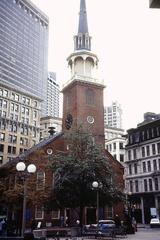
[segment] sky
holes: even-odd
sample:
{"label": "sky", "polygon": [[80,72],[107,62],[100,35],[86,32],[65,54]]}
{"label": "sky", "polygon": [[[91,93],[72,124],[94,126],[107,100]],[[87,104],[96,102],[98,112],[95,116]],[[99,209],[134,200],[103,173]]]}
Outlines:
{"label": "sky", "polygon": [[[96,53],[99,59],[99,72],[100,76],[104,81],[106,87],[104,91],[104,105],[108,106],[114,101],[118,101],[121,105],[123,113],[122,118],[124,130],[136,127],[138,123],[143,122],[143,113],[150,112],[160,113],[159,95],[160,81],[160,9],[149,9],[149,0],[86,0],[89,33],[92,38],[92,52]],[[57,81],[61,87],[70,77],[66,59],[74,50],[73,36],[77,34],[78,28],[78,23],[80,0],[32,0],[42,11],[48,15],[50,23],[49,32],[49,48],[48,67],[49,71],[54,71],[57,75]]]}

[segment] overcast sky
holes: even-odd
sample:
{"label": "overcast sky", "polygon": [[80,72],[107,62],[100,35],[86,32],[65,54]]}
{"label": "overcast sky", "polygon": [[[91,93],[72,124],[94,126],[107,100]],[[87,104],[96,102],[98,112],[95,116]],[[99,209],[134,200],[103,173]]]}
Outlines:
{"label": "overcast sky", "polygon": [[[92,51],[98,55],[99,59],[99,69],[100,75],[104,80],[106,87],[104,94],[104,105],[110,105],[112,101],[116,100],[121,104],[123,112],[123,129],[135,128],[137,124],[143,120],[143,114],[148,111],[158,113],[160,113],[160,102],[159,98],[160,94],[160,9],[149,9],[149,0],[86,0],[88,20],[89,29],[89,33],[92,37]],[[49,16],[50,23],[49,40],[49,59],[48,64],[49,70],[57,72],[57,80],[60,85],[69,79],[67,64],[66,59],[73,51],[74,47],[73,42],[73,36],[77,34],[78,26],[78,17],[80,0],[32,0],[39,8]]]}

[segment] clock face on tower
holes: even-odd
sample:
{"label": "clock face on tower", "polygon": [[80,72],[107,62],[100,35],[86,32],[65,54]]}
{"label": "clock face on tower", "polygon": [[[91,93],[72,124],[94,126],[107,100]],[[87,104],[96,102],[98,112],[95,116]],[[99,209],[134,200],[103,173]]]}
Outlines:
{"label": "clock face on tower", "polygon": [[94,122],[94,117],[92,116],[87,116],[87,121],[89,124],[93,124]]}
{"label": "clock face on tower", "polygon": [[73,118],[71,114],[67,114],[65,121],[65,126],[68,131],[71,127],[73,122]]}

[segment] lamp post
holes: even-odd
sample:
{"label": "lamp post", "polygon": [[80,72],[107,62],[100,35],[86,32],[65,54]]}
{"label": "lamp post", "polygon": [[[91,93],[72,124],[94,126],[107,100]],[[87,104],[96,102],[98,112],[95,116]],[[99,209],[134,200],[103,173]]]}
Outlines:
{"label": "lamp post", "polygon": [[16,169],[17,171],[23,173],[23,202],[22,219],[22,229],[21,234],[22,238],[24,235],[26,220],[26,209],[27,187],[27,183],[26,179],[29,174],[37,172],[36,171],[36,166],[33,164],[29,164],[26,169],[26,166],[24,162],[19,162],[18,164],[17,162]]}
{"label": "lamp post", "polygon": [[99,183],[96,181],[95,180],[92,184],[92,186],[96,191],[97,195],[96,193],[96,201],[97,205],[96,210],[96,220],[98,225],[99,221]]}

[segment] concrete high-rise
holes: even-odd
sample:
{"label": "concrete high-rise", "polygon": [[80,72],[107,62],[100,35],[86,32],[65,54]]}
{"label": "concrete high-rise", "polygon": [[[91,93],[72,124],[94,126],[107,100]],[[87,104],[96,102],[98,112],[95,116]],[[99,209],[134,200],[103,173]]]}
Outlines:
{"label": "concrete high-rise", "polygon": [[55,117],[59,117],[59,97],[60,93],[59,86],[56,80],[56,74],[53,72],[49,72],[48,74],[47,91],[47,104],[46,115],[49,116]]}
{"label": "concrete high-rise", "polygon": [[29,0],[0,0],[0,164],[2,164],[22,153],[39,141],[40,127],[40,118],[42,111],[45,113],[47,100],[47,79],[48,39],[48,26],[49,24],[48,17],[43,13]]}
{"label": "concrete high-rise", "polygon": [[122,110],[120,104],[116,101],[111,103],[113,104],[112,105],[104,108],[104,119],[105,125],[108,125],[106,126],[114,128],[118,128],[122,129]]}
{"label": "concrete high-rise", "polygon": [[29,94],[33,97],[35,96],[43,100],[42,105],[43,105],[42,109],[46,109],[47,78],[47,70],[48,66],[47,62],[48,56],[48,26],[49,22],[48,17],[35,6],[31,1],[27,0],[0,0],[0,83],[2,83],[6,86],[10,85],[9,86],[16,89],[21,92]]}
{"label": "concrete high-rise", "polygon": [[153,8],[160,8],[160,1],[158,0],[150,0],[149,3],[150,7]]}

